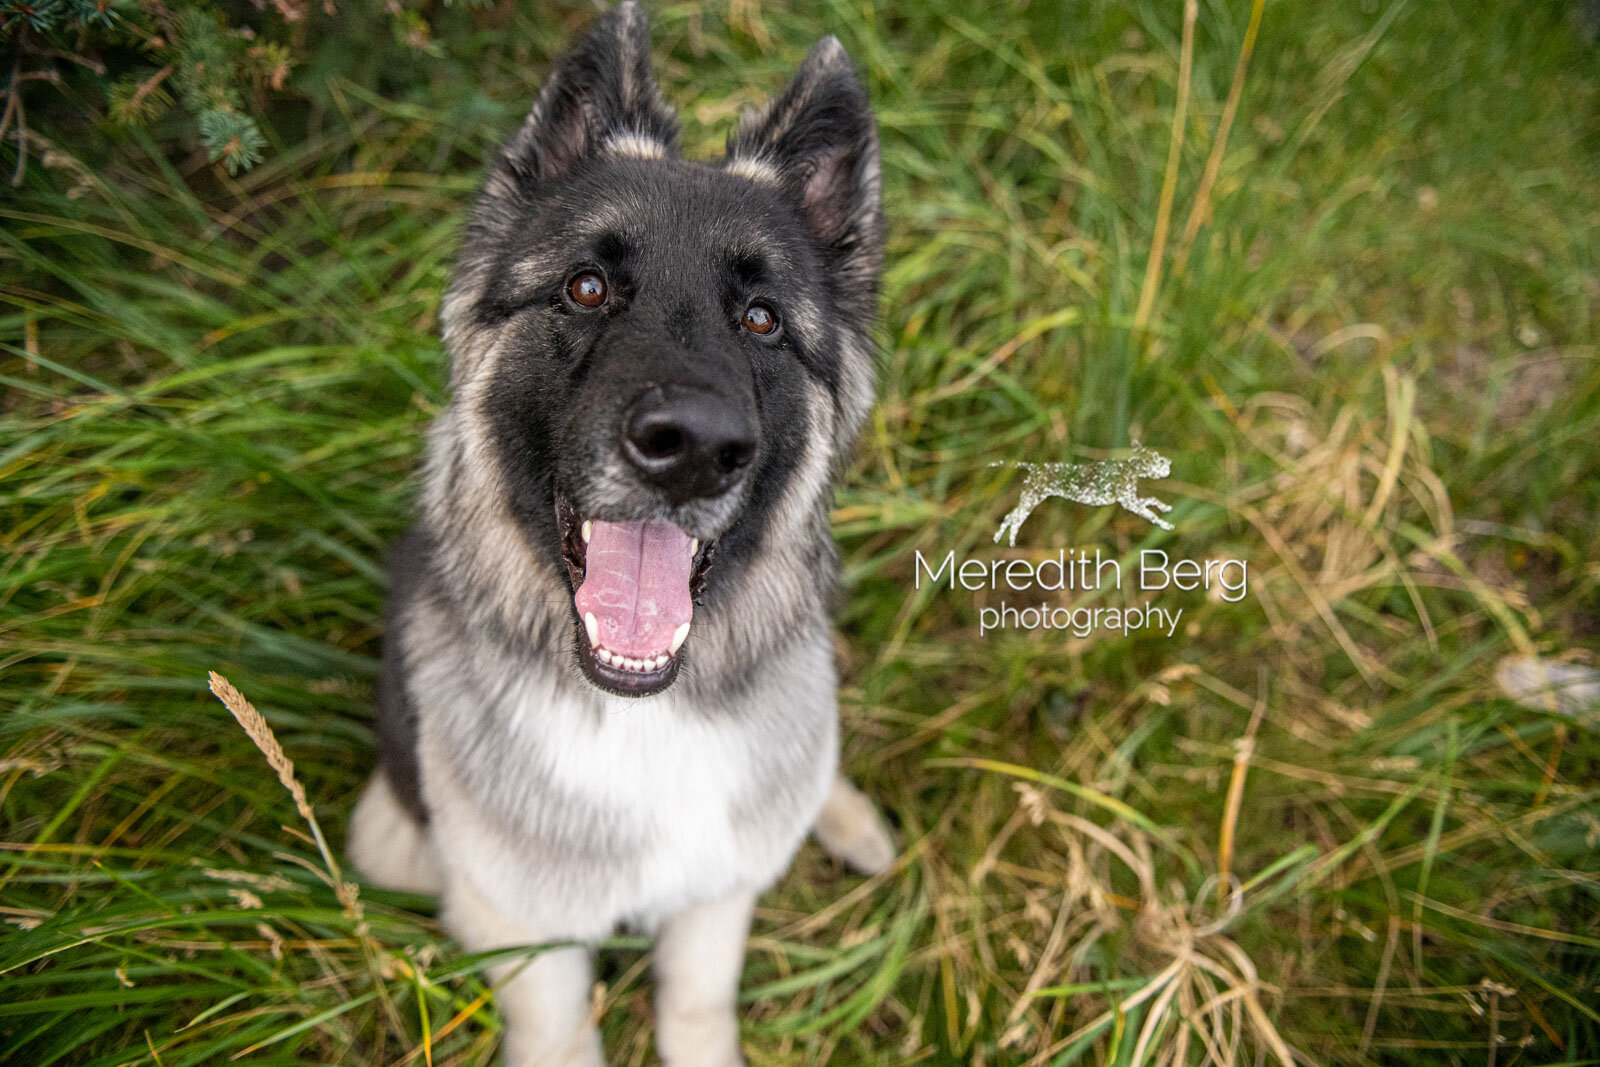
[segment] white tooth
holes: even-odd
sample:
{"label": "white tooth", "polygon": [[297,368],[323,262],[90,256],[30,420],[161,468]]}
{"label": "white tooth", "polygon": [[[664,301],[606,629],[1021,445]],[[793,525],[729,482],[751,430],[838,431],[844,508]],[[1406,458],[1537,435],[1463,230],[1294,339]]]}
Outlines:
{"label": "white tooth", "polygon": [[693,556],[698,550],[700,546],[700,540],[697,538],[693,538],[691,544],[691,556]]}
{"label": "white tooth", "polygon": [[608,664],[612,663],[612,654],[607,650],[599,647],[596,651],[597,657],[603,662]]}
{"label": "white tooth", "polygon": [[664,667],[668,661],[669,656],[663,654],[658,656],[654,662],[654,669],[658,670]]}
{"label": "white tooth", "polygon": [[669,648],[669,655],[675,654],[682,645],[688,634],[690,629],[690,623],[687,622],[680,625],[674,632]]}
{"label": "white tooth", "polygon": [[584,622],[588,638],[592,647],[597,647],[599,644],[599,629],[597,620],[593,613],[585,613],[584,618]]}
{"label": "white tooth", "polygon": [[581,530],[582,539],[586,545],[591,541],[593,529],[592,522],[587,520],[582,523]]}
{"label": "white tooth", "polygon": [[628,668],[636,672],[642,671],[643,667],[643,663],[638,658],[629,658],[627,661]]}

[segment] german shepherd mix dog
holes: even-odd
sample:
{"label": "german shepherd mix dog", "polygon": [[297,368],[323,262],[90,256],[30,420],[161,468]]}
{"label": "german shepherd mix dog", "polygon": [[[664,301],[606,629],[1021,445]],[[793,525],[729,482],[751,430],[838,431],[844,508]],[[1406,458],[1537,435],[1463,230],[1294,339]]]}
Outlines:
{"label": "german shepherd mix dog", "polygon": [[829,614],[839,567],[827,520],[833,482],[874,395],[871,342],[882,242],[877,140],[867,95],[837,39],[819,42],[783,95],[743,119],[719,162],[687,162],[676,152],[676,119],[654,84],[644,15],[627,3],[602,16],[554,72],[486,178],[441,315],[452,362],[452,402],[430,431],[419,525],[396,548],[377,715],[380,762],[352,817],[349,854],[376,884],[441,894],[443,923],[469,951],[553,941],[569,943],[495,970],[509,1064],[603,1064],[591,1003],[590,945],[621,924],[657,933],[657,1046],[667,1064],[740,1064],[735,998],[754,900],[784,872],[809,828],[832,855],[869,874],[890,864],[894,845],[875,808],[837,775],[838,729]]}

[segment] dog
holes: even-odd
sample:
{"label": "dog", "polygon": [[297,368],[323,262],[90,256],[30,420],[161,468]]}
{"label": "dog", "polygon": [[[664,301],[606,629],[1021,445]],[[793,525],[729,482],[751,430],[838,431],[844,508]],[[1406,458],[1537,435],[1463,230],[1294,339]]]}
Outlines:
{"label": "dog", "polygon": [[874,397],[874,322],[883,238],[877,135],[867,93],[836,38],[817,43],[784,93],[744,116],[717,162],[686,161],[676,149],[677,120],[656,89],[644,13],[626,3],[600,16],[549,76],[525,121],[494,160],[468,223],[440,322],[451,361],[451,401],[428,433],[418,522],[394,550],[377,706],[378,766],[353,810],[347,852],[376,885],[439,894],[442,923],[468,951],[555,943],[490,970],[505,1017],[504,1058],[518,1067],[604,1063],[591,1005],[591,948],[619,927],[655,933],[657,1048],[667,1065],[741,1064],[735,1001],[754,901],[784,873],[809,829],[831,855],[865,874],[885,871],[895,856],[890,829],[869,799],[838,776],[838,722],[830,615],[840,570],[827,519],[833,486]]}

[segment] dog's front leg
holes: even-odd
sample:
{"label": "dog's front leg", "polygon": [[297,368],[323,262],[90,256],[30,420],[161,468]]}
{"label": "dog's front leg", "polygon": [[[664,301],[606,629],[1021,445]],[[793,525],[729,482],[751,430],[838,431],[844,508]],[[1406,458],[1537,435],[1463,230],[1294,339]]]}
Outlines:
{"label": "dog's front leg", "polygon": [[[530,959],[516,958],[488,969],[506,1023],[502,1047],[504,1067],[605,1067],[600,1038],[590,1014],[592,967],[588,949],[580,945],[545,950]],[[561,940],[561,936],[518,917],[506,916],[463,878],[454,877],[445,888],[443,916],[446,926],[468,951],[479,952],[504,947]]]}
{"label": "dog's front leg", "polygon": [[756,897],[755,891],[740,891],[721,900],[688,909],[669,918],[662,927],[656,947],[657,1004],[657,1046],[667,1067],[738,1067],[744,1063],[740,1050],[736,999],[744,958],[746,941]]}

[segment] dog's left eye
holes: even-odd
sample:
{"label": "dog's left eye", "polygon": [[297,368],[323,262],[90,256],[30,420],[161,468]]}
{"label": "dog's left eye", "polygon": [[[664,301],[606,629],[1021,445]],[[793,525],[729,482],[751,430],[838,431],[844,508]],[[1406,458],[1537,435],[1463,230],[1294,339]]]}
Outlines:
{"label": "dog's left eye", "polygon": [[769,308],[760,304],[752,304],[746,309],[743,319],[743,326],[747,331],[760,335],[767,335],[776,330],[778,323],[776,316]]}
{"label": "dog's left eye", "polygon": [[606,301],[607,291],[604,280],[597,274],[591,272],[578,275],[569,283],[569,293],[574,302],[585,308],[596,308]]}

